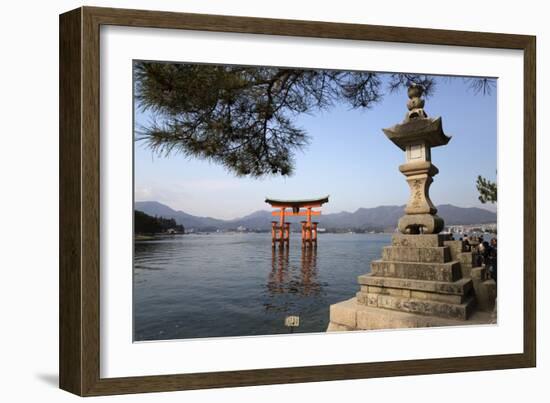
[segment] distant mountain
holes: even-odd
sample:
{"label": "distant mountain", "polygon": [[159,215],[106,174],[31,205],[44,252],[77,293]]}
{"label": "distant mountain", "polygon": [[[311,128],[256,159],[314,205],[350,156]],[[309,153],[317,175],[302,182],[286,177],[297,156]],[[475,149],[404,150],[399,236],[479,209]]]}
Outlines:
{"label": "distant mountain", "polygon": [[266,230],[271,228],[271,223],[275,218],[272,216],[271,211],[263,210],[259,210],[246,216],[232,220],[226,222],[227,226],[226,225],[225,229],[232,228],[236,228],[240,226],[251,229],[258,230]]}
{"label": "distant mountain", "polygon": [[398,219],[404,214],[404,206],[380,206],[372,208],[358,208],[354,213],[344,212],[322,216],[319,224],[327,228],[343,228],[382,229],[390,227],[396,227]]}
{"label": "distant mountain", "polygon": [[[212,231],[218,229],[225,230],[236,229],[241,226],[251,230],[270,230],[272,220],[277,219],[271,215],[271,211],[260,210],[243,217],[231,220],[224,220],[207,217],[194,216],[181,211],[177,211],[163,204],[153,201],[135,202],[135,209],[142,211],[149,215],[175,219],[177,223],[185,226],[186,230],[192,229],[204,231]],[[315,217],[321,227],[330,230],[359,229],[366,230],[385,230],[395,228],[398,220],[404,213],[404,206],[379,206],[372,208],[360,208],[354,212],[346,212],[327,214]],[[484,209],[472,207],[468,208],[459,207],[448,204],[437,206],[439,216],[443,218],[447,225],[463,225],[491,223],[496,222],[496,213]],[[303,220],[303,216],[287,220],[291,222],[296,223]]]}
{"label": "distant mountain", "polygon": [[191,215],[181,211],[177,211],[165,205],[155,201],[135,202],[135,209],[143,212],[149,215],[175,219],[177,223],[183,225],[186,229],[213,230],[220,228],[225,228],[226,221],[209,217],[200,217]]}
{"label": "distant mountain", "polygon": [[487,210],[479,208],[463,208],[448,204],[445,204],[437,206],[439,216],[442,217],[447,225],[476,224],[495,223],[497,220],[497,214]]}

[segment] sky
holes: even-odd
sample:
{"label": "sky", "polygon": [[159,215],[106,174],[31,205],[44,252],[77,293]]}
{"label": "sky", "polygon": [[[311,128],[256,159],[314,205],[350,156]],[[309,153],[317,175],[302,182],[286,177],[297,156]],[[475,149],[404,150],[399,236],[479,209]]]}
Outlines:
{"label": "sky", "polygon": [[[177,154],[166,157],[153,154],[144,142],[135,142],[135,201],[157,201],[192,215],[228,219],[242,217],[255,211],[272,209],[264,201],[266,197],[289,199],[302,199],[330,195],[329,203],[323,206],[323,213],[334,213],[384,205],[404,205],[408,201],[409,187],[397,167],[405,162],[405,153],[386,138],[382,130],[402,121],[406,112],[407,94],[405,88],[393,93],[387,93],[381,101],[368,110],[352,110],[347,104],[336,105],[331,109],[297,117],[294,122],[311,136],[310,143],[304,150],[296,153],[295,173],[289,177],[269,177],[258,179],[237,177],[218,164]],[[444,132],[453,138],[447,145],[432,149],[432,162],[440,169],[430,189],[431,200],[436,204],[451,204],[463,207],[480,207],[495,211],[497,206],[479,203],[475,182],[478,174],[496,181],[497,157],[497,87],[489,94],[476,94],[462,78],[447,79],[438,77],[435,92],[427,98],[424,108],[429,117],[442,116]],[[147,124],[151,117],[134,106],[136,127]]]}

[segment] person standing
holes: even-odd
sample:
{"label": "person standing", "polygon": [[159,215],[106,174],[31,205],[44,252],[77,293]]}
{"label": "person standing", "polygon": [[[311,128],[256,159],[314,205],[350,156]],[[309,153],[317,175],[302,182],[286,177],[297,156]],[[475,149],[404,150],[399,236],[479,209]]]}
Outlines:
{"label": "person standing", "polygon": [[492,238],[490,242],[489,249],[487,256],[489,271],[491,278],[495,280],[496,283],[497,279],[497,240],[496,238]]}
{"label": "person standing", "polygon": [[463,242],[465,252],[466,251],[470,251],[471,249],[468,235],[469,234],[465,233],[462,240]]}

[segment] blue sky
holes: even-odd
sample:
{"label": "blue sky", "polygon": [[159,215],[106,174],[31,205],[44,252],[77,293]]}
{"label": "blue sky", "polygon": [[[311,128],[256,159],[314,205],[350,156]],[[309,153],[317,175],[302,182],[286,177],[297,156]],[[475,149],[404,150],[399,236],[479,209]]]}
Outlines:
{"label": "blue sky", "polygon": [[[402,121],[406,111],[407,94],[404,89],[384,96],[383,100],[367,110],[352,110],[346,105],[337,105],[329,110],[297,117],[295,122],[311,136],[311,142],[303,151],[296,154],[295,174],[290,177],[270,177],[259,179],[236,177],[217,164],[176,154],[166,157],[154,155],[143,142],[135,142],[135,201],[155,200],[194,215],[228,219],[243,216],[255,211],[271,207],[263,202],[266,196],[277,198],[308,198],[330,194],[330,202],[323,207],[323,212],[354,211],[361,207],[373,207],[381,205],[401,205],[407,203],[409,192],[404,176],[397,169],[404,161],[404,152],[387,139],[381,130]],[[453,137],[448,145],[432,149],[432,162],[440,169],[429,192],[435,205],[448,203],[465,207],[475,206],[495,210],[494,206],[479,203],[475,183],[478,173],[495,181],[497,162],[497,89],[487,95],[475,94],[461,78],[450,79],[438,78],[434,94],[426,100],[425,110],[430,117],[442,116],[444,132]],[[136,108],[135,125],[147,124],[149,117]]]}

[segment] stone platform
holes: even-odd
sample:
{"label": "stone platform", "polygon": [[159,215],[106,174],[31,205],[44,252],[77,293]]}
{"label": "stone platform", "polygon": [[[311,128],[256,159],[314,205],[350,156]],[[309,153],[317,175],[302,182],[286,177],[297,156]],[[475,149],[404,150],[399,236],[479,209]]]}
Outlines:
{"label": "stone platform", "polygon": [[384,329],[415,328],[473,325],[492,324],[496,324],[496,313],[478,310],[473,312],[467,321],[456,319],[451,319],[397,311],[393,311],[382,308],[377,308],[358,303],[356,297],[330,306],[330,315],[331,319],[327,331],[377,330]]}
{"label": "stone platform", "polygon": [[[328,330],[376,329],[410,327],[424,327],[462,325],[473,323],[488,323],[493,309],[496,296],[496,285],[493,280],[489,280],[485,268],[476,266],[476,257],[474,253],[465,250],[462,241],[453,241],[448,234],[424,234],[420,235],[396,234],[392,238],[392,244],[383,248],[381,259],[371,262],[371,272],[358,277],[359,289],[355,298],[332,305],[330,309],[330,325]],[[483,316],[480,312],[488,313]]]}

